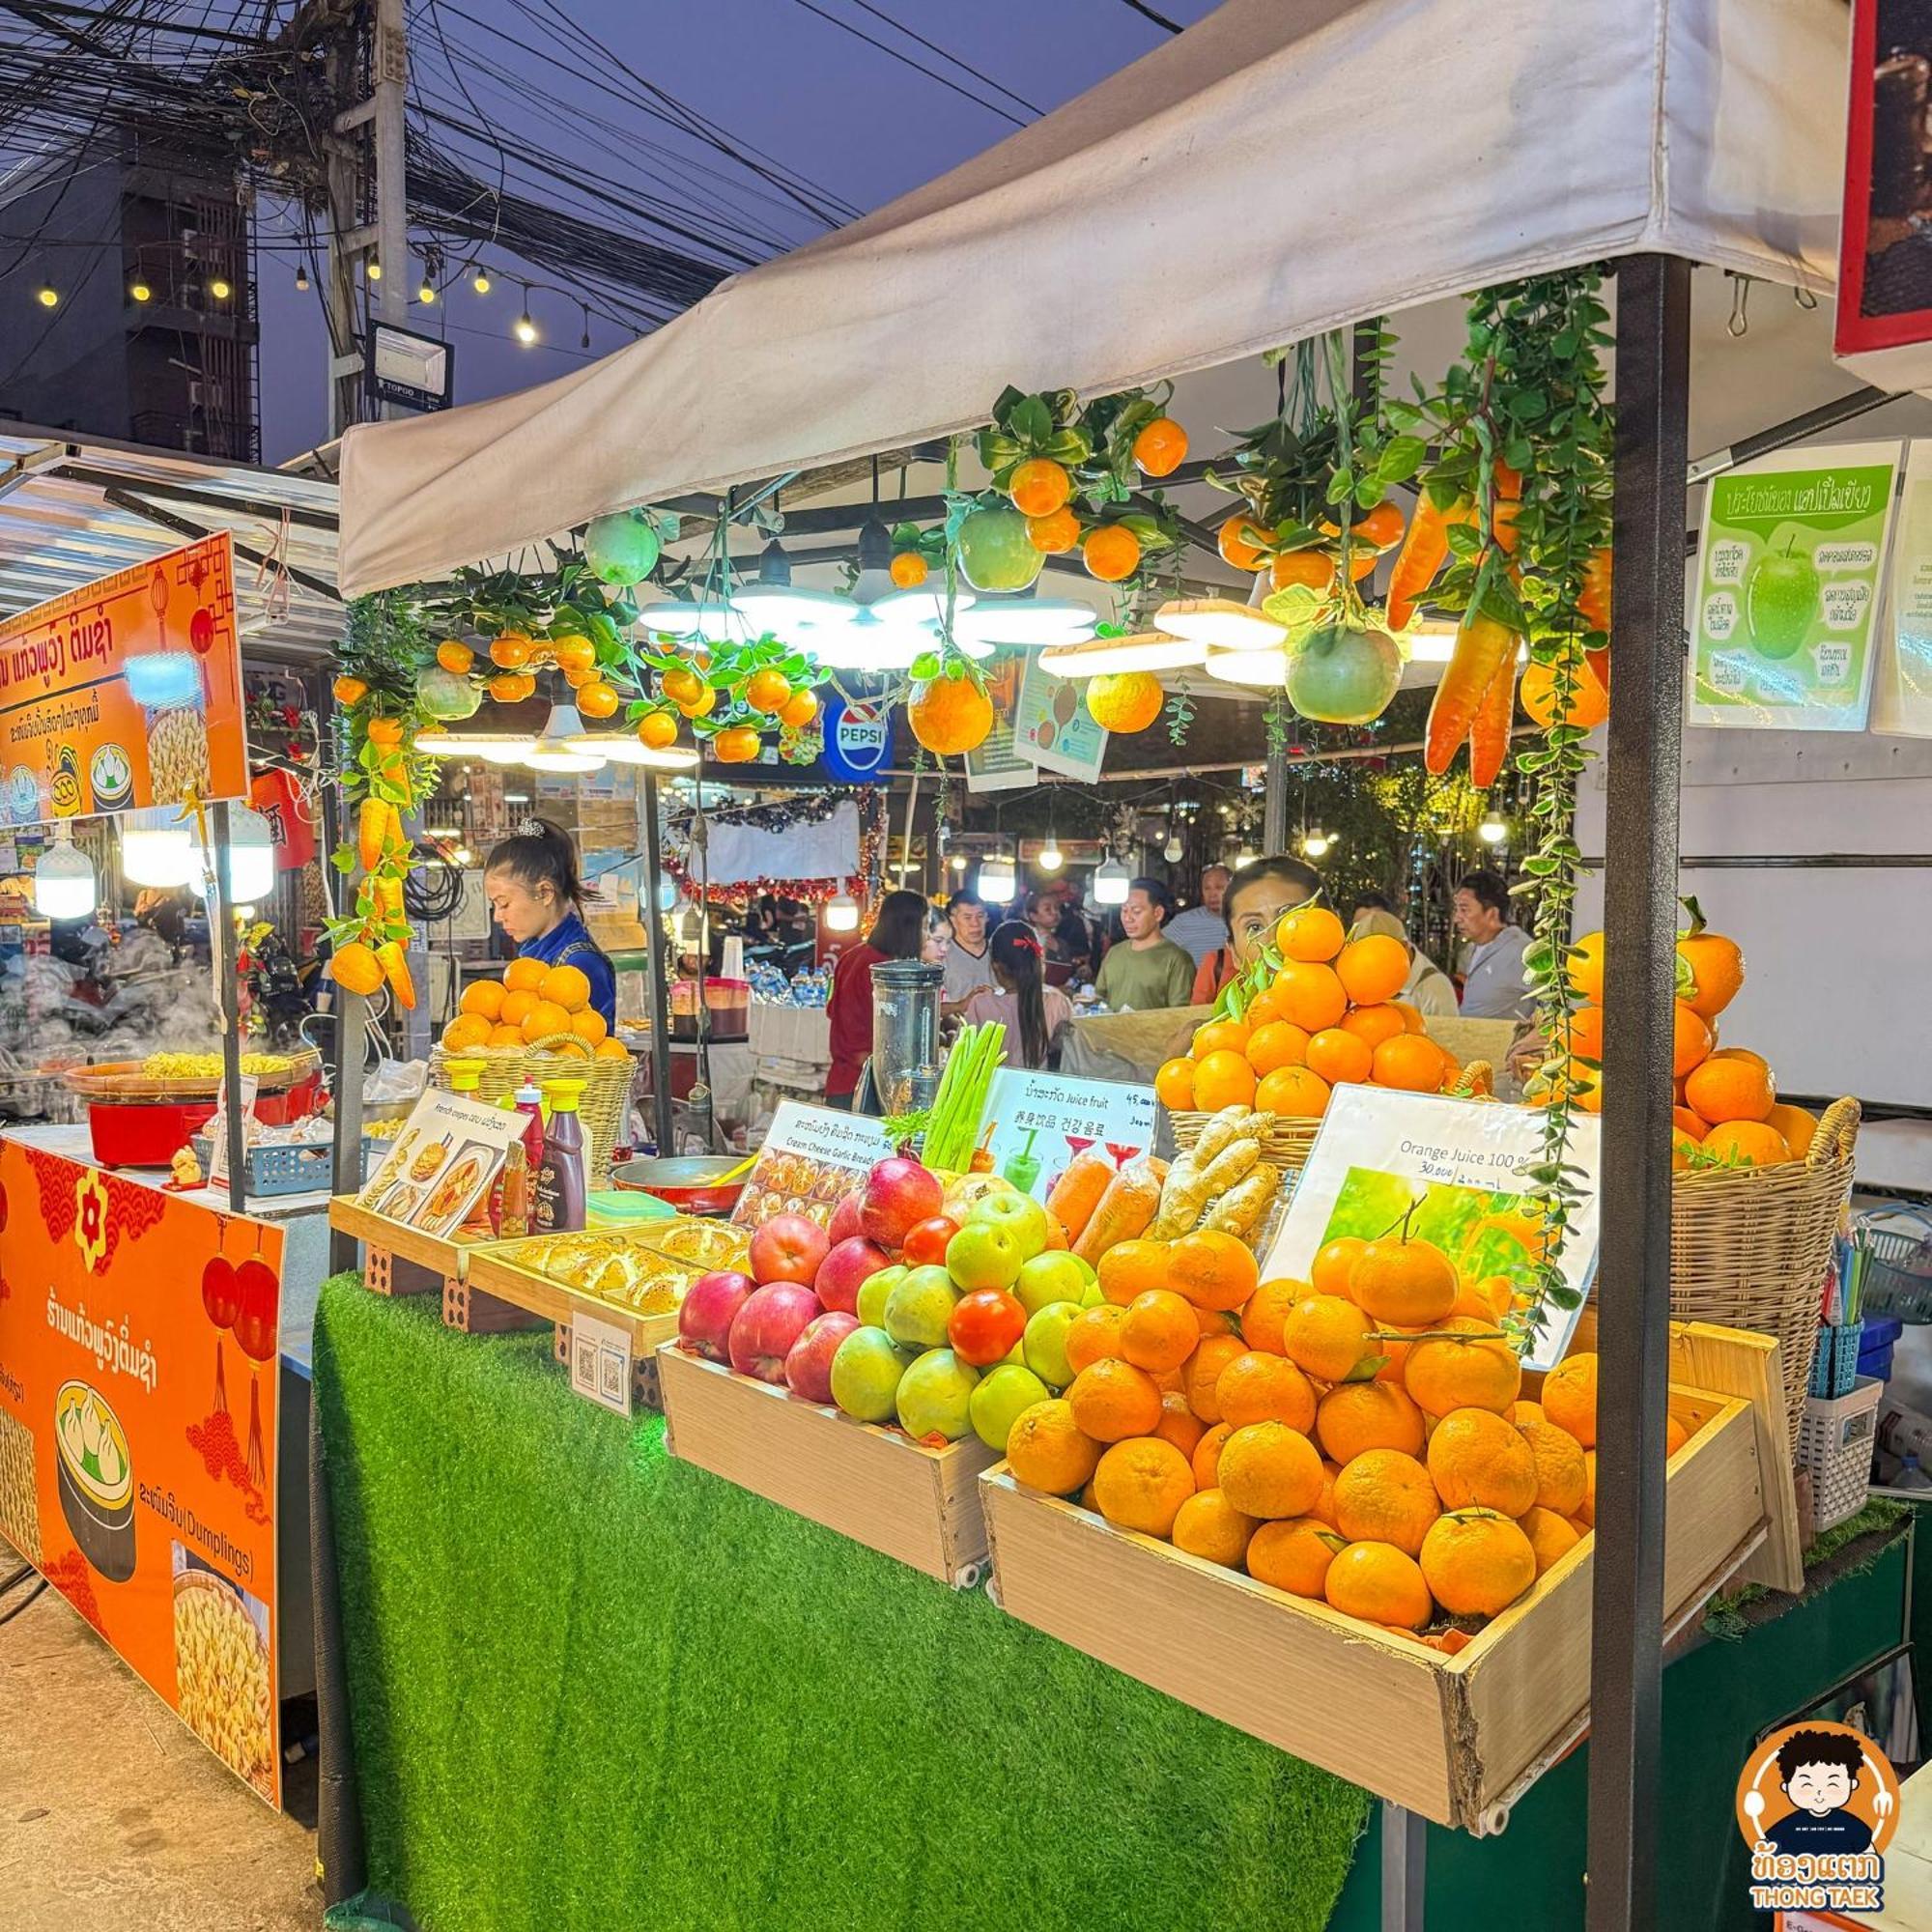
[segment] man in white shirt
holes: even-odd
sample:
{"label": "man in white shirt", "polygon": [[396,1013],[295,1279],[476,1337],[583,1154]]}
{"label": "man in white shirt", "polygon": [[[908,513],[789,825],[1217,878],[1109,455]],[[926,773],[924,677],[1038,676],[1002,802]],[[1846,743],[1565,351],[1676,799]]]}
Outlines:
{"label": "man in white shirt", "polygon": [[983,902],[972,891],[962,890],[952,895],[946,909],[953,938],[946,962],[941,1003],[949,1007],[962,1004],[980,989],[996,989],[987,948],[987,913]]}
{"label": "man in white shirt", "polygon": [[1229,943],[1229,928],[1221,911],[1231,877],[1228,867],[1214,864],[1202,874],[1202,903],[1179,914],[1167,926],[1165,936],[1187,951],[1198,968],[1204,959]]}
{"label": "man in white shirt", "polygon": [[1454,927],[1472,949],[1467,958],[1462,1001],[1463,1016],[1520,1020],[1529,1016],[1534,1005],[1524,982],[1523,960],[1530,935],[1508,921],[1512,903],[1504,880],[1495,872],[1480,868],[1466,874],[1453,895]]}

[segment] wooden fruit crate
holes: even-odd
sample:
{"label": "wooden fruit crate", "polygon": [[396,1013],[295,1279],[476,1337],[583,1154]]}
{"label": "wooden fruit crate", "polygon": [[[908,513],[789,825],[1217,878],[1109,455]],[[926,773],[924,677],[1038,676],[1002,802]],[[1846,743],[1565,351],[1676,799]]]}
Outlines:
{"label": "wooden fruit crate", "polygon": [[707,1361],[671,1343],[660,1348],[657,1358],[667,1419],[667,1445],[673,1454],[936,1578],[963,1588],[975,1586],[983,1573],[987,1544],[977,1479],[997,1458],[976,1437],[936,1449],[913,1441],[900,1432],[855,1421],[833,1407],[808,1404],[787,1391]]}
{"label": "wooden fruit crate", "polygon": [[[1270,1587],[1016,1484],[1003,1462],[981,1477],[998,1599],[1009,1613],[1213,1717],[1437,1822],[1482,1835],[1503,1830],[1512,1804],[1588,1727],[1593,1539],[1585,1539],[1454,1657]],[[1779,1504],[1761,1459],[1772,1425],[1747,1397],[1672,1381],[1672,1410],[1696,1431],[1668,1464],[1664,1592],[1666,1634],[1694,1622],[1708,1598],[1767,1544]],[[1740,1354],[1740,1375],[1762,1373],[1761,1339],[1709,1329],[1700,1340],[1705,1357]],[[1777,1527],[1795,1548],[1796,1520]]]}
{"label": "wooden fruit crate", "polygon": [[[648,1361],[660,1344],[676,1336],[676,1311],[643,1314],[582,1293],[505,1259],[501,1244],[483,1244],[466,1256],[465,1285],[471,1306],[480,1305],[484,1321],[494,1321],[498,1327],[554,1324],[566,1327],[579,1313],[591,1316],[629,1334],[634,1361]],[[497,1310],[515,1310],[518,1320],[497,1314]]]}
{"label": "wooden fruit crate", "polygon": [[465,1263],[471,1243],[440,1238],[381,1216],[360,1206],[353,1195],[332,1197],[329,1208],[330,1227],[358,1238],[365,1246],[364,1286],[371,1292],[391,1296],[442,1292],[464,1280]]}

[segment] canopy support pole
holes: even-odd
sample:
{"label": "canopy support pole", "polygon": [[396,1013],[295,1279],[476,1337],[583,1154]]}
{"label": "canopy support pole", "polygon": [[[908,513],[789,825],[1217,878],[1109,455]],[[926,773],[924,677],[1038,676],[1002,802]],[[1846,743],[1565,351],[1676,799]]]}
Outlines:
{"label": "canopy support pole", "polygon": [[1657,1924],[1656,1860],[1661,1738],[1665,1435],[1669,1350],[1672,1056],[1684,640],[1683,533],[1686,510],[1690,264],[1678,257],[1641,253],[1618,264],[1613,546],[1617,568],[1611,637],[1618,693],[1608,727],[1603,1154],[1599,1279],[1598,1513],[1594,1568],[1587,1869],[1589,1932],[1634,1932]]}
{"label": "canopy support pole", "polygon": [[[640,774],[644,843],[645,926],[650,938],[647,993],[650,1005],[652,1086],[656,1150],[661,1158],[673,1154],[669,1024],[666,978],[667,929],[660,891],[663,875],[659,808],[659,784],[655,773],[647,768]],[[700,993],[703,975],[700,963]]]}
{"label": "canopy support pole", "polygon": [[230,894],[230,805],[225,799],[212,806],[213,873],[207,899],[211,914],[213,949],[217,983],[217,1009],[222,1030],[222,1056],[225,1106],[221,1125],[225,1131],[230,1210],[239,1215],[245,1211],[246,1179],[241,1065],[241,1016],[237,971],[237,938]]}

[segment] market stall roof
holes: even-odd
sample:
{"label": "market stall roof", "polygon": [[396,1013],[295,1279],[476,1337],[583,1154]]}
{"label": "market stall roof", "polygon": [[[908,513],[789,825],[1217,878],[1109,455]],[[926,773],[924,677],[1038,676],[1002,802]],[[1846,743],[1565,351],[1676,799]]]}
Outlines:
{"label": "market stall roof", "polygon": [[1597,0],[1588,7],[1518,0],[1230,0],[1209,17],[1059,110],[870,216],[721,286],[694,309],[623,350],[550,384],[430,417],[351,429],[344,441],[343,588],[351,594],[436,576],[635,503],[769,477],[975,425],[1007,383],[1102,392],[1218,364],[1365,316],[1559,267],[1650,249],[1822,289],[1833,281],[1840,192],[1846,15],[1841,0]]}
{"label": "market stall roof", "polygon": [[234,538],[240,627],[244,650],[321,664],[340,646],[344,608],[335,591],[338,485],[272,470],[10,423],[0,435],[0,615],[10,615],[213,532],[228,529]]}

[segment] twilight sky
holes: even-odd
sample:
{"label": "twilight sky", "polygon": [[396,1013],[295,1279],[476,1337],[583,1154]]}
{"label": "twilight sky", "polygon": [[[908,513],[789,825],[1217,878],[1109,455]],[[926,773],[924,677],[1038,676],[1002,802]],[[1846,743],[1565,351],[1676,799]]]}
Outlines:
{"label": "twilight sky", "polygon": [[[1031,117],[1011,99],[889,25],[901,21],[1039,109],[1050,110],[1170,38],[1122,0],[985,0],[949,9],[908,0],[750,0],[705,8],[663,0],[411,0],[412,71],[430,105],[536,142],[622,193],[641,178],[692,205],[700,227],[755,216],[769,234],[795,245],[818,231],[808,214],[751,195],[763,186],[741,168],[588,84],[595,64],[568,43],[561,14],[580,23],[627,64],[731,134],[868,212],[1013,132],[1012,123],[837,26],[826,14],[893,46],[1023,120]],[[530,304],[544,340],[524,348],[508,332],[523,304],[513,257],[499,249],[482,251],[501,275],[484,298],[460,281],[432,309],[412,305],[412,327],[446,330],[456,347],[457,401],[470,402],[533,384],[582,365],[583,320],[576,301],[539,290]],[[315,294],[294,289],[295,257],[272,249],[277,222],[266,216],[260,266],[264,460],[278,464],[324,437],[326,342]],[[437,129],[479,176],[496,179],[488,148]],[[611,353],[630,338],[627,329],[593,315],[590,356]],[[1157,11],[1186,25],[1212,10],[1212,0],[1158,0]],[[432,35],[439,22],[458,50],[466,101]],[[502,33],[556,54],[549,66],[505,42]],[[612,70],[598,76],[635,99],[635,82]],[[727,179],[691,175],[682,163],[701,161]],[[589,115],[633,132],[629,146]]]}

